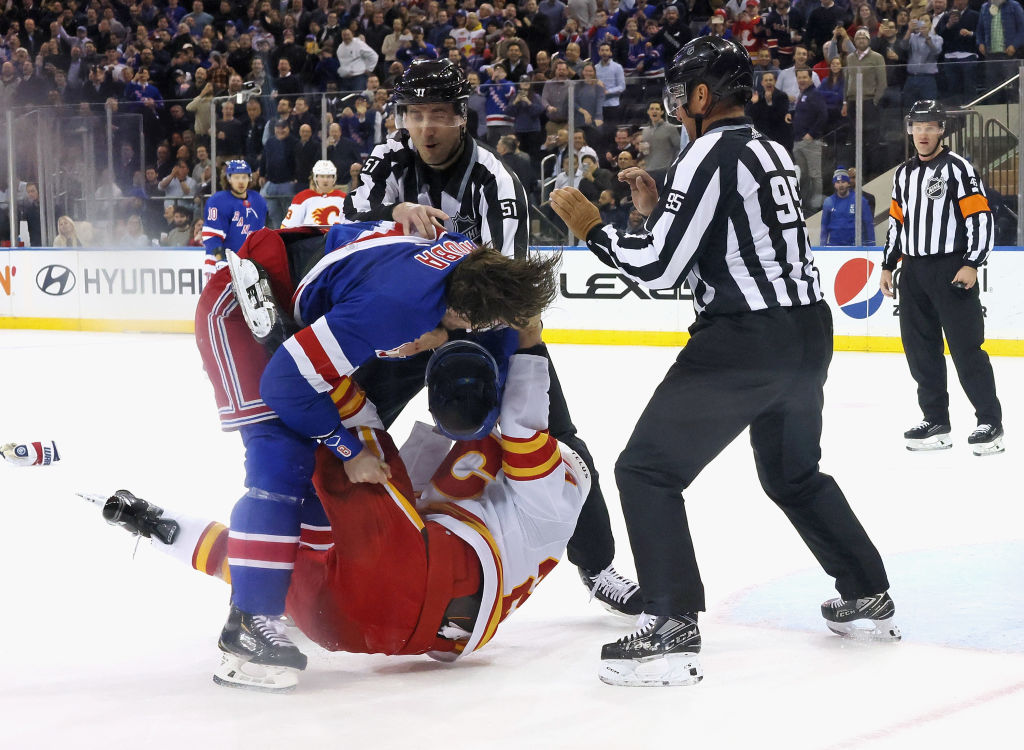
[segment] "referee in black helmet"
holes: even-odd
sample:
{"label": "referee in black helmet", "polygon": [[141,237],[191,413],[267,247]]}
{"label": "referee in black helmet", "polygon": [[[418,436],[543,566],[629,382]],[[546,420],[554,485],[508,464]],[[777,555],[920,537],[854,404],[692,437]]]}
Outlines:
{"label": "referee in black helmet", "polygon": [[[395,220],[426,237],[436,226],[464,234],[480,244],[490,244],[507,256],[522,257],[528,252],[529,226],[527,198],[519,179],[490,151],[479,146],[466,132],[466,108],[472,88],[461,69],[448,60],[414,60],[391,94],[399,133],[374,149],[363,165],[360,187],[348,195],[343,207],[347,220]],[[544,347],[544,353],[549,359],[549,433],[579,453],[592,473],[591,491],[581,511],[575,532],[568,544],[568,559],[578,567],[581,580],[594,598],[613,611],[633,616],[640,613],[642,602],[639,586],[613,568],[614,542],[608,512],[591,454],[573,424],[557,374]],[[385,427],[390,425],[413,396],[422,389],[429,352],[399,361],[374,360],[359,368],[355,377],[377,408]]]}
{"label": "referee in black helmet", "polygon": [[700,679],[698,614],[706,606],[681,494],[706,465],[747,427],[762,488],[787,516],[826,572],[835,579],[840,597],[821,606],[828,627],[839,634],[882,640],[899,640],[884,564],[835,481],[819,469],[824,384],[832,354],[832,320],[820,287],[804,223],[794,164],[785,150],[753,128],[743,109],[754,87],[751,62],[743,48],[733,42],[708,35],[685,44],[666,73],[666,109],[682,121],[692,141],[672,165],[661,190],[642,169],[625,170],[619,178],[629,183],[636,209],[649,215],[643,233],[626,233],[602,225],[597,210],[572,187],[553,192],[551,205],[597,257],[652,289],[673,289],[688,280],[698,314],[688,341],[648,403],[616,465],[616,478],[647,613],[633,634],[603,647],[601,680],[620,685],[692,684]]}
{"label": "referee in black helmet", "polygon": [[993,218],[982,182],[972,164],[941,144],[947,118],[943,106],[930,99],[915,102],[905,120],[917,154],[899,167],[895,173],[880,285],[885,296],[894,297],[893,273],[902,256],[902,268],[899,285],[899,318],[902,341],[912,376],[916,382],[923,421],[903,434],[909,451],[944,449],[952,446],[943,333],[961,383],[976,412],[977,426],[967,439],[977,456],[1004,452],[1001,407],[997,397],[992,366],[984,349],[984,320],[977,282],[977,268],[985,262],[993,245]]}

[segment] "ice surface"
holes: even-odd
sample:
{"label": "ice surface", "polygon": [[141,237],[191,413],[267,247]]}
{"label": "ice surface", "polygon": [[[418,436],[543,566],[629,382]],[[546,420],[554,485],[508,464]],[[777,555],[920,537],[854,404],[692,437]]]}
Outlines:
{"label": "ice surface", "polygon": [[[241,441],[219,431],[212,394],[189,336],[3,331],[0,335],[0,441],[55,439],[63,460],[49,469],[0,466],[5,675],[0,688],[0,748],[282,748],[312,743],[343,747],[623,748],[635,745],[706,748],[945,748],[1014,746],[1024,708],[1024,438],[1024,359],[993,359],[1007,427],[1007,454],[977,459],[965,444],[975,420],[957,384],[952,382],[954,449],[913,455],[902,447],[901,432],[920,418],[903,355],[838,353],[827,389],[823,468],[837,478],[888,563],[904,643],[892,647],[844,643],[820,626],[818,604],[835,593],[798,537],[758,487],[745,435],[732,444],[685,494],[709,600],[702,620],[704,681],[696,687],[628,690],[602,685],[595,676],[600,645],[632,628],[588,601],[573,568],[563,562],[482,651],[450,666],[417,657],[329,654],[307,643],[310,666],[293,696],[270,696],[216,687],[209,676],[217,660],[216,638],[226,614],[227,586],[185,568],[142,544],[134,560],[129,535],[103,523],[96,508],[74,496],[76,489],[107,493],[123,486],[159,504],[225,521],[241,490]],[[667,348],[558,346],[552,350],[576,423],[603,473],[619,546],[617,567],[633,571],[610,470],[641,408],[677,351]],[[417,400],[394,430],[399,440],[425,408]]]}

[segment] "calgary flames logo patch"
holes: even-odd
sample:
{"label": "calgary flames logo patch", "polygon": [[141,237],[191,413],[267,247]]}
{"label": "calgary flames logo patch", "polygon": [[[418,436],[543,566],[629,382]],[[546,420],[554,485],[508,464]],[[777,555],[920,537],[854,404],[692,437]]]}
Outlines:
{"label": "calgary flames logo patch", "polygon": [[340,219],[340,210],[338,206],[332,205],[320,207],[314,210],[312,215],[313,223],[320,226],[324,226],[339,223]]}

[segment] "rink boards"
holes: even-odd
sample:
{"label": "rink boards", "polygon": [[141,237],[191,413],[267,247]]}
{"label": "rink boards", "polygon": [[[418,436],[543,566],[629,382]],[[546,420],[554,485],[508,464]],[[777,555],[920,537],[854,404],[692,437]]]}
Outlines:
{"label": "rink boards", "polygon": [[[194,311],[203,283],[201,248],[118,250],[94,249],[17,249],[0,249],[0,327],[75,330],[192,332]],[[694,316],[689,288],[653,293],[601,263],[584,248],[565,248],[559,276],[560,296],[545,318],[547,340],[554,343],[682,345]],[[898,313],[900,301],[884,298],[878,288],[881,254],[879,248],[816,248],[815,253],[823,290],[833,310],[837,349],[869,351],[900,351]],[[979,273],[981,301],[986,313],[986,349],[994,354],[1024,356],[1024,247],[997,247]],[[536,253],[557,252],[557,248],[535,248]]]}

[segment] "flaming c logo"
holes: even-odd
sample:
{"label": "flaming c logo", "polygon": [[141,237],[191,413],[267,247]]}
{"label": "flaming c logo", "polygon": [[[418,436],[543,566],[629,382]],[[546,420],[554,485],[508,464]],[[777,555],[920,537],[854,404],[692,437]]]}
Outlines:
{"label": "flaming c logo", "polygon": [[340,218],[340,211],[337,206],[333,205],[319,208],[313,211],[313,218],[315,225],[324,226],[337,223]]}

